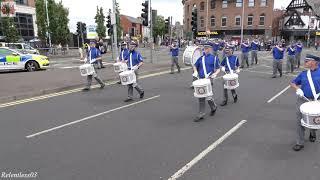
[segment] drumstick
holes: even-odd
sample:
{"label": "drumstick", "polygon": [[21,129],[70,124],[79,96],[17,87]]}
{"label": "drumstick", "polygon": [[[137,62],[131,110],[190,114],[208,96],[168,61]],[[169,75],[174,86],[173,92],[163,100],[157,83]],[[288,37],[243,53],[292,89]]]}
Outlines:
{"label": "drumstick", "polygon": [[302,98],[308,101],[308,102],[312,101],[310,100],[304,96]]}

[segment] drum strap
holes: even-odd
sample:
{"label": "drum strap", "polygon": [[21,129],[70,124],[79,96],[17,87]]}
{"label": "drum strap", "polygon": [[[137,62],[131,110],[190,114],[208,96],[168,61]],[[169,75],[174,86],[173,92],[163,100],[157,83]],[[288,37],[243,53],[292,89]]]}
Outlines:
{"label": "drum strap", "polygon": [[132,53],[130,53],[130,63],[129,61],[130,65],[130,69],[132,69]]}
{"label": "drum strap", "polygon": [[312,78],[311,74],[311,70],[308,70],[307,72],[307,76],[309,83],[309,84],[311,88],[312,93],[314,97],[315,102],[318,98],[320,94],[317,94],[315,88]]}
{"label": "drum strap", "polygon": [[123,54],[124,56],[124,50],[122,50],[121,57],[122,62],[124,59]]}
{"label": "drum strap", "polygon": [[226,55],[226,60],[228,68],[229,68],[230,74],[233,74],[233,70],[231,68],[228,57]]}
{"label": "drum strap", "polygon": [[208,76],[205,63],[205,56],[206,55],[202,56],[202,63],[203,69],[205,76],[205,78],[208,78],[209,74]]}

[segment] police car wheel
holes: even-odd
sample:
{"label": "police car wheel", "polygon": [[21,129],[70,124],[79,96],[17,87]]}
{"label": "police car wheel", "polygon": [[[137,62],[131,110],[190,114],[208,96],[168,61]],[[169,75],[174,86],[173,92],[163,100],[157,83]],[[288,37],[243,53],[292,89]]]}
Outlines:
{"label": "police car wheel", "polygon": [[27,71],[31,72],[36,71],[39,69],[38,66],[38,65],[35,61],[31,61],[27,63],[26,66]]}

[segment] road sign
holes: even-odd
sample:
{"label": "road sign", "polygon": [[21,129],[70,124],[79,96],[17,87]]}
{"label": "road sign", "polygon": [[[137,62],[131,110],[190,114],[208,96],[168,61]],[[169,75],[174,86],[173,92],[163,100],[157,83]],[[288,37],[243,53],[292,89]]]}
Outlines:
{"label": "road sign", "polygon": [[87,39],[95,39],[99,36],[98,35],[96,31],[97,26],[95,25],[89,25],[87,28]]}
{"label": "road sign", "polygon": [[1,17],[15,17],[16,15],[16,2],[12,0],[3,0],[1,3]]}

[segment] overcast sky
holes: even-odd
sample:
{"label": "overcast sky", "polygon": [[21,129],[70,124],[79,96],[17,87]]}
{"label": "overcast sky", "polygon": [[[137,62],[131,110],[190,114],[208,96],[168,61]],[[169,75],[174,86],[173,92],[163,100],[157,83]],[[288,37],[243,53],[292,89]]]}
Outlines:
{"label": "overcast sky", "polygon": [[[105,14],[110,7],[112,10],[112,0],[91,0],[87,1],[81,0],[62,0],[65,7],[69,8],[69,15],[70,21],[69,25],[72,32],[76,31],[76,23],[79,21],[85,22],[88,25],[95,24],[94,19],[96,12],[96,7],[99,6],[104,8]],[[173,22],[178,21],[182,23],[183,21],[183,9],[182,0],[152,0],[152,8],[158,10],[158,15],[163,15],[164,17],[173,16]],[[120,13],[123,14],[135,17],[139,17],[142,12],[142,4],[145,0],[116,0],[119,4],[120,8]],[[275,8],[281,8],[281,7],[285,8],[289,4],[291,0],[275,0]],[[57,0],[55,1],[61,1]]]}

